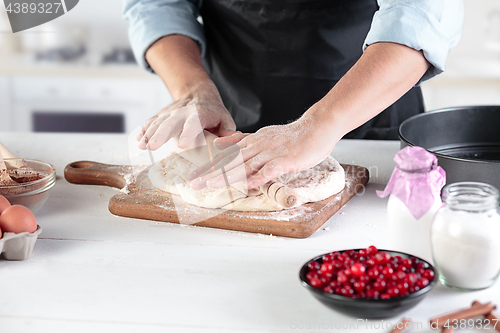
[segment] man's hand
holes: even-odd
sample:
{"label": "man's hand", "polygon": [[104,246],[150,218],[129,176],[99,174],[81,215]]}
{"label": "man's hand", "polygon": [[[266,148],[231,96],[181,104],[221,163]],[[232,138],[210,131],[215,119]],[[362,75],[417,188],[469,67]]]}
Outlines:
{"label": "man's hand", "polygon": [[330,153],[338,139],[333,137],[334,133],[324,128],[320,117],[313,118],[305,115],[298,120],[286,125],[270,126],[262,128],[254,134],[237,133],[214,141],[217,148],[225,148],[222,152],[215,156],[211,163],[196,170],[189,176],[193,188],[202,189],[207,186],[211,188],[220,188],[226,186],[226,181],[230,184],[243,181],[249,189],[258,187],[275,178],[287,173],[295,172],[309,168],[319,163]]}
{"label": "man's hand", "polygon": [[202,86],[196,87],[193,91],[183,96],[168,106],[152,117],[143,125],[141,133],[137,137],[139,149],[147,149],[156,150],[173,137],[179,137],[179,148],[185,148],[205,129],[219,136],[225,136],[233,134],[236,128],[235,124],[226,108],[225,108],[214,85],[209,83]]}

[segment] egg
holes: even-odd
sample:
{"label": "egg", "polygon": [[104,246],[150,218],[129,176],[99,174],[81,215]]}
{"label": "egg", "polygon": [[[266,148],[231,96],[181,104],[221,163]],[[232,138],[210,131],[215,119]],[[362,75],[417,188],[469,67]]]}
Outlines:
{"label": "egg", "polygon": [[36,219],[34,215],[27,207],[20,205],[12,205],[4,210],[0,216],[0,228],[5,232],[9,232],[18,233],[27,232],[31,233],[37,230],[37,224]]}
{"label": "egg", "polygon": [[0,195],[0,214],[7,208],[11,206],[10,202],[3,196]]}

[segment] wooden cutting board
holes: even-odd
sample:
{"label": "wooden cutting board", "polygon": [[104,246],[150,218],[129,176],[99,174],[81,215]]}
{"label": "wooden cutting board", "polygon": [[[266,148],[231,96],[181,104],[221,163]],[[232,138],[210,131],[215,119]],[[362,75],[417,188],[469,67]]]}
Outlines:
{"label": "wooden cutting board", "polygon": [[364,167],[351,165],[342,165],[346,174],[346,186],[343,191],[322,201],[305,204],[299,207],[282,211],[266,212],[248,212],[201,208],[182,201],[179,196],[175,196],[153,187],[147,174],[149,169],[140,170],[131,166],[111,165],[88,161],[78,161],[67,165],[64,172],[67,181],[76,184],[101,185],[115,187],[122,190],[110,199],[108,207],[111,213],[119,216],[216,228],[298,238],[307,238],[317,230],[359,191],[363,189],[369,178],[368,170]]}

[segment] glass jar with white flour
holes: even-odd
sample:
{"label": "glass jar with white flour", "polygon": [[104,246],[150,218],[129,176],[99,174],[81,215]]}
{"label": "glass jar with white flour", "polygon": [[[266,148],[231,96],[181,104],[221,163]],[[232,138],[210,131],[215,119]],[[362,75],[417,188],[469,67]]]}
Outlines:
{"label": "glass jar with white flour", "polygon": [[491,287],[500,274],[500,216],[498,212],[498,203],[499,191],[494,187],[487,184],[475,182],[460,182],[448,185],[444,188],[442,196],[444,204],[435,215],[431,229],[431,241],[434,263],[439,272],[441,281],[444,285],[461,290],[476,290]]}

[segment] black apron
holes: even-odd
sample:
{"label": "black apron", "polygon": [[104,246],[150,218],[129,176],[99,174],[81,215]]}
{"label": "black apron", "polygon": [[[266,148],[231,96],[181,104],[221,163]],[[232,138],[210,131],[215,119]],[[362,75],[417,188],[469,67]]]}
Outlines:
{"label": "black apron", "polygon": [[[378,9],[376,0],[203,0],[201,10],[207,44],[207,50],[204,62],[208,73],[218,88],[224,103],[236,122],[238,129],[244,132],[253,132],[264,126],[284,124],[297,119],[311,106],[325,96],[361,56],[363,43],[369,30],[373,16]],[[398,125],[405,119],[424,110],[420,88],[413,88],[397,102],[376,117],[348,134],[343,138],[398,139]]]}

